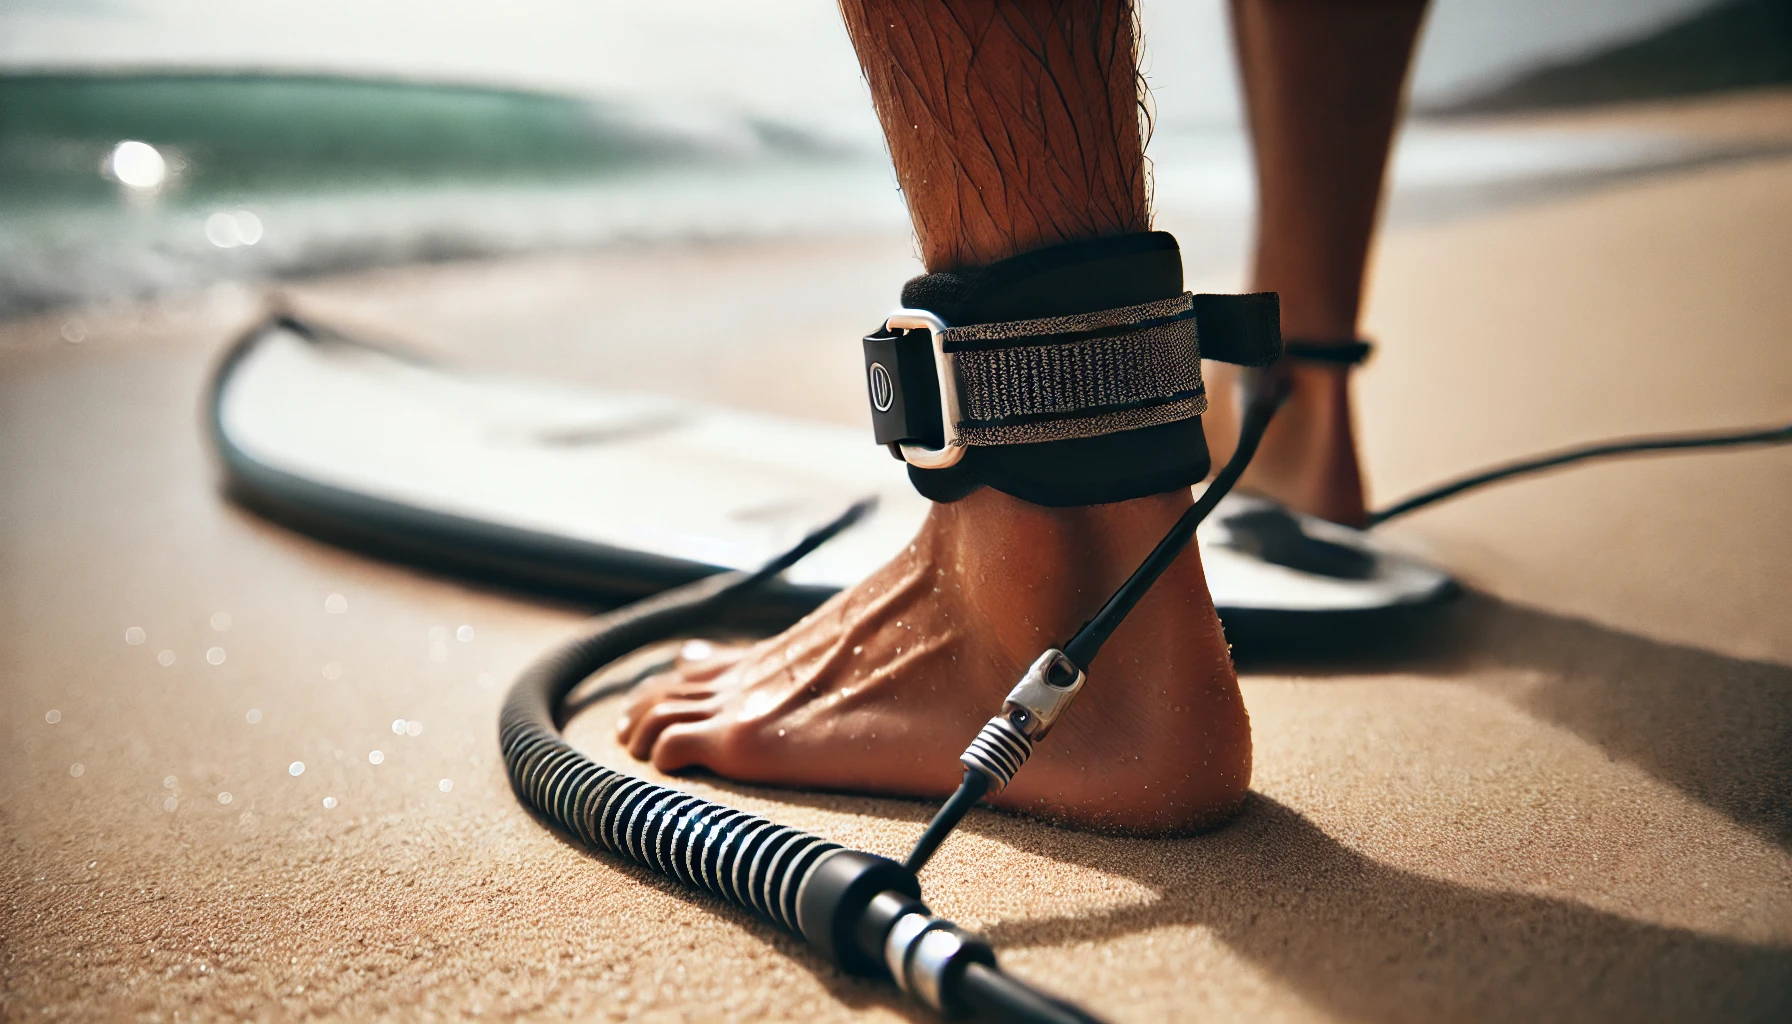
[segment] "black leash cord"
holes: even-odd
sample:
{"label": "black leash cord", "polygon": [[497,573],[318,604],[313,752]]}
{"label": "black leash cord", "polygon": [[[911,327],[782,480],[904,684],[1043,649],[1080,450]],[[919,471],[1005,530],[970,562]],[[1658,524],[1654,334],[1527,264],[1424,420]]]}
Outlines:
{"label": "black leash cord", "polygon": [[[1060,650],[1076,666],[1086,670],[1107,640],[1193,538],[1199,525],[1231,489],[1250,462],[1271,420],[1289,393],[1281,381],[1263,372],[1251,372],[1246,376],[1251,386],[1235,452],[1191,507],[1183,513],[1135,571]],[[987,775],[967,767],[958,788],[934,816],[903,863],[905,867],[917,874],[966,815],[982,799],[991,784]]]}
{"label": "black leash cord", "polygon": [[1271,420],[1289,393],[1280,381],[1261,371],[1247,371],[1248,378],[1255,378],[1255,385],[1248,399],[1235,452],[1191,507],[1185,511],[1141,564],[1088,622],[1060,648],[1075,665],[1086,670],[1106,641],[1194,537],[1198,527],[1236,483],[1249,464]]}
{"label": "black leash cord", "polygon": [[1695,449],[1792,443],[1792,424],[1777,427],[1683,435],[1655,435],[1622,439],[1585,445],[1489,468],[1428,489],[1368,515],[1367,525],[1374,526],[1437,502],[1488,484],[1557,467],[1600,458],[1643,453]]}
{"label": "black leash cord", "polygon": [[[1286,384],[1271,374],[1255,371],[1246,377],[1249,392],[1237,450],[1192,507],[1186,511],[1134,573],[1060,650],[1077,667],[1086,669],[1109,637],[1194,536],[1198,526],[1229,491],[1246,468],[1275,413],[1287,396]],[[1792,443],[1792,425],[1694,435],[1664,435],[1625,439],[1574,448],[1493,468],[1435,487],[1369,516],[1371,526],[1478,487],[1538,471],[1602,457],[1660,451]],[[903,864],[917,874],[991,785],[988,776],[967,766],[959,787],[934,816]]]}

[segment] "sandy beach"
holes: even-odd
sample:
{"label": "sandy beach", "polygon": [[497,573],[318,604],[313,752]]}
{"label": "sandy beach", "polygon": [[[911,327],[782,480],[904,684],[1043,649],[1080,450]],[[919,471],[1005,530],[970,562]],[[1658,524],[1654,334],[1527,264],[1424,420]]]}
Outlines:
{"label": "sandy beach", "polygon": [[[200,399],[211,362],[277,293],[297,309],[473,367],[657,391],[856,426],[864,422],[857,341],[917,267],[908,237],[891,235],[631,249],[420,266],[47,314],[0,324],[0,831],[0,1015],[7,1019],[455,1018],[482,1016],[646,1021],[920,1019],[885,988],[844,977],[769,925],[567,844],[517,806],[496,750],[497,707],[511,678],[538,650],[576,628],[582,613],[362,559],[262,522],[221,499],[201,436]],[[1470,591],[1411,645],[1325,661],[1243,665],[1256,748],[1253,801],[1238,822],[1207,837],[1152,841],[1093,836],[979,810],[923,876],[934,909],[990,936],[1009,969],[1115,1020],[1785,1020],[1792,1001],[1792,454],[1785,448],[1613,462],[1491,490],[1390,525],[1390,537],[1456,571]],[[1366,322],[1381,351],[1360,377],[1360,421],[1375,504],[1488,462],[1614,435],[1784,422],[1792,411],[1792,155],[1704,161],[1488,212],[1390,228],[1379,246]],[[918,802],[758,790],[692,777],[677,784],[864,849],[900,856],[932,809]],[[1777,145],[1792,142],[1792,94],[1783,91],[1533,119],[1537,125],[1619,124]],[[569,735],[597,759],[643,771],[612,744],[608,704],[578,717]],[[1198,291],[1240,288],[1237,268],[1189,281]],[[1165,222],[1191,248],[1200,226]]]}

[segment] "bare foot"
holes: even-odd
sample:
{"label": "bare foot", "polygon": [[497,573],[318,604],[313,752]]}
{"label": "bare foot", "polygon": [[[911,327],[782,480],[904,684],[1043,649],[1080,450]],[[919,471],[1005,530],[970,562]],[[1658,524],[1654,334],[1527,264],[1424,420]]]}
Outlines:
{"label": "bare foot", "polygon": [[[1266,496],[1297,510],[1345,525],[1361,527],[1366,521],[1365,500],[1353,429],[1347,369],[1294,362],[1278,369],[1293,376],[1292,395],[1273,420],[1238,488]],[[1236,386],[1241,370],[1226,364],[1209,362],[1203,365],[1210,404],[1203,423],[1216,469],[1231,457],[1239,429],[1239,406]]]}
{"label": "bare foot", "polygon": [[[618,724],[619,738],[633,754],[668,772],[700,766],[732,779],[785,786],[937,797],[950,793],[963,774],[957,758],[1039,652],[1065,641],[1139,562],[1191,500],[1187,491],[1106,506],[1047,510],[986,489],[952,505],[936,505],[912,546],[865,581],[835,598],[784,633],[748,648],[713,653],[644,683]],[[1191,545],[1132,613],[1089,668],[1085,691],[995,804],[1071,824],[1149,833],[1185,831],[1218,823],[1240,806],[1252,766],[1248,719],[1195,547]]]}

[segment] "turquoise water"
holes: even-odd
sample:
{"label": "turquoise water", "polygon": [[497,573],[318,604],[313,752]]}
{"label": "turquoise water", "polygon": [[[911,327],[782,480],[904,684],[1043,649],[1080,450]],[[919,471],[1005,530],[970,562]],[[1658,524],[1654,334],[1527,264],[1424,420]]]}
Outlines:
{"label": "turquoise water", "polygon": [[[646,109],[559,95],[488,87],[319,76],[184,73],[115,75],[0,75],[0,79],[0,317],[96,298],[145,296],[195,287],[220,278],[269,278],[395,263],[611,244],[900,226],[901,206],[881,153],[820,138],[796,127],[749,116],[667,119]],[[122,181],[113,153],[126,140],[149,145],[159,181]],[[252,232],[215,230],[220,216],[254,226]]]}
{"label": "turquoise water", "polygon": [[734,138],[659,125],[614,105],[564,96],[485,87],[305,76],[206,74],[110,75],[43,74],[0,76],[0,173],[9,184],[8,206],[23,199],[102,199],[105,182],[92,172],[119,139],[145,139],[182,160],[183,173],[173,185],[191,196],[247,191],[462,181],[577,179],[646,167],[687,165],[750,155],[828,156],[828,146],[792,128],[745,118],[733,126]]}

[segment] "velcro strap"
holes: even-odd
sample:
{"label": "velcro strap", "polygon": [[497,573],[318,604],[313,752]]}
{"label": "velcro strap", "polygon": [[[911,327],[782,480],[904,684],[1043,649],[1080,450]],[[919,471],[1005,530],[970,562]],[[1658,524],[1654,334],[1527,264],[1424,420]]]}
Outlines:
{"label": "velcro strap", "polygon": [[[990,447],[1095,437],[1185,420],[1201,415],[1207,407],[1200,366],[1203,357],[1255,367],[1273,363],[1282,353],[1275,294],[1215,295],[1186,293],[1169,298],[1083,314],[950,327],[940,333],[941,351],[950,362],[958,400],[952,413],[959,444]],[[879,444],[903,442],[935,447],[943,443],[940,394],[930,341],[924,331],[880,332],[863,339],[875,437]]]}
{"label": "velcro strap", "polygon": [[1280,330],[1279,297],[1276,292],[1236,294],[1193,294],[1192,301],[1199,327],[1203,358],[1248,367],[1265,367],[1275,362],[1283,355],[1283,342]]}
{"label": "velcro strap", "polygon": [[951,356],[958,388],[960,440],[967,445],[1008,445],[1082,438],[1157,425],[1201,415],[1207,406],[1200,370],[1201,354],[1192,295],[1187,295],[1087,314],[949,328],[941,334],[942,350]]}

